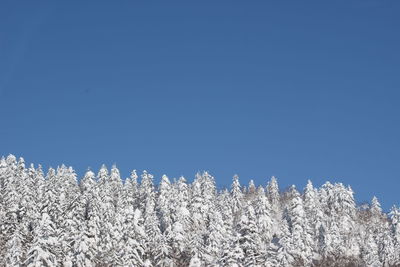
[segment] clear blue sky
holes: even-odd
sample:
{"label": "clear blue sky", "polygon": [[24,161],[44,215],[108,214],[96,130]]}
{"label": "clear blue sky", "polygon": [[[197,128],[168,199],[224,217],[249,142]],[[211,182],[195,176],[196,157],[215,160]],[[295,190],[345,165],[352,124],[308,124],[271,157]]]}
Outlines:
{"label": "clear blue sky", "polygon": [[216,177],[218,186],[230,186],[232,174],[238,173],[243,184],[254,178],[256,183],[265,185],[272,175],[276,175],[282,188],[295,183],[301,190],[309,178],[318,186],[328,180],[352,185],[358,201],[369,201],[374,194],[380,199],[385,209],[400,202],[400,2],[384,0],[345,1],[90,1],[25,1],[0,1],[0,154],[12,153],[25,158],[27,162],[42,163],[46,168],[64,163],[73,166],[81,176],[88,166],[97,171],[101,164],[117,164],[125,178],[132,169],[148,170],[158,177],[164,173],[172,177],[183,175],[191,181],[197,170],[208,170]]}

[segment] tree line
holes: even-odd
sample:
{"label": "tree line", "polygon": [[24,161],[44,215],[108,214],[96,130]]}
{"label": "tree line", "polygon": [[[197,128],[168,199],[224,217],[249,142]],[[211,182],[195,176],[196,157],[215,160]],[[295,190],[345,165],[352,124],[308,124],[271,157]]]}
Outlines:
{"label": "tree line", "polygon": [[127,179],[122,179],[116,165],[109,170],[103,165],[97,174],[90,170],[79,180],[72,167],[60,166],[55,169],[49,168],[45,175],[41,166],[26,166],[23,159],[10,155],[0,160],[0,266],[197,266],[400,266],[400,209],[394,206],[389,213],[383,213],[379,202],[375,196],[369,204],[356,205],[352,189],[340,183],[327,182],[319,188],[315,188],[310,180],[301,192],[294,186],[280,192],[276,177],[272,177],[265,187],[255,185],[252,181],[246,186],[240,186],[239,177],[235,175],[229,189],[218,190],[213,177],[208,172],[198,173],[191,184],[183,177],[171,181],[165,174],[158,185],[154,184],[153,175],[144,170],[139,176],[134,170]]}

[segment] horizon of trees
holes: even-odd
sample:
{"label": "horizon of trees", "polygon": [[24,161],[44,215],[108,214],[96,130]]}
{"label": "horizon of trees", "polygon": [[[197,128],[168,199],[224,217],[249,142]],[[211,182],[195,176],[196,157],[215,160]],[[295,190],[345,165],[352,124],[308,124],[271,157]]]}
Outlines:
{"label": "horizon of trees", "polygon": [[152,175],[145,170],[139,175],[133,170],[129,178],[123,180],[116,165],[109,170],[103,165],[97,174],[90,170],[79,181],[73,168],[62,165],[56,168],[49,168],[46,175],[40,165],[26,167],[24,159],[11,155],[0,158],[0,266],[208,266],[400,266],[400,209],[394,205],[389,213],[384,213],[376,196],[370,202],[357,206],[351,188],[340,183],[327,182],[316,189],[310,180],[301,192],[294,185],[281,192],[276,178],[272,177],[266,187],[256,186],[252,180],[247,186],[241,186],[238,175],[234,175],[230,189],[217,190],[213,177],[207,172],[197,173],[193,182],[189,184],[183,176],[172,181],[164,174],[159,184],[155,186]]}

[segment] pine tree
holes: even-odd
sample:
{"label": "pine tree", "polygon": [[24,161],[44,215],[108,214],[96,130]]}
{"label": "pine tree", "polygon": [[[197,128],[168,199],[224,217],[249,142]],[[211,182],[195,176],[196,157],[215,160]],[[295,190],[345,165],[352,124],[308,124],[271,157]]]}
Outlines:
{"label": "pine tree", "polygon": [[[40,218],[39,215],[39,208],[37,204],[42,198],[42,194],[41,190],[45,181],[44,180],[44,176],[40,165],[37,170],[32,163],[27,172],[26,183],[24,183],[23,193],[21,202],[26,212],[25,218],[24,219],[24,223],[28,230],[30,235],[32,233],[35,226]],[[27,238],[31,240],[31,237]]]}
{"label": "pine tree", "polygon": [[262,251],[266,251],[266,246],[271,240],[274,233],[272,232],[273,227],[273,223],[271,213],[272,213],[270,204],[265,194],[264,188],[260,187],[258,190],[257,195],[253,204],[255,212],[256,218],[257,228],[259,229],[259,233],[261,241],[262,247],[261,246]]}
{"label": "pine tree", "polygon": [[191,238],[189,246],[190,255],[197,255],[198,258],[203,258],[202,251],[203,246],[204,248],[204,235],[206,231],[207,218],[208,208],[205,204],[205,201],[202,194],[201,181],[202,178],[200,174],[196,174],[196,178],[192,184],[192,190],[190,207],[191,223],[189,231],[191,232]]}
{"label": "pine tree", "polygon": [[279,212],[280,204],[279,206],[280,200],[279,188],[277,180],[273,175],[270,181],[267,186],[267,195],[273,209],[276,213]]}
{"label": "pine tree", "polygon": [[99,198],[101,202],[99,204],[100,214],[100,227],[98,244],[99,256],[99,264],[108,264],[112,262],[113,251],[112,226],[115,220],[115,215],[114,198],[113,198],[109,172],[105,165],[102,165],[98,173],[97,177],[99,184]]}
{"label": "pine tree", "polygon": [[25,254],[24,256],[24,252],[23,243],[25,242],[21,225],[18,225],[12,234],[8,241],[6,245],[7,250],[5,258],[5,265],[8,266],[17,266],[23,261]]}
{"label": "pine tree", "polygon": [[58,218],[58,226],[59,230],[58,237],[58,242],[60,243],[61,255],[58,256],[65,265],[72,266],[74,257],[72,248],[75,246],[75,242],[80,234],[80,227],[83,221],[85,204],[84,200],[81,196],[79,187],[77,183],[76,172],[70,167],[68,168],[63,165],[57,169],[57,178],[61,188],[59,191],[59,199],[61,211]]}
{"label": "pine tree", "polygon": [[111,171],[110,177],[108,185],[109,189],[109,193],[112,199],[111,200],[112,207],[116,213],[120,208],[121,203],[122,205],[122,201],[121,199],[123,196],[123,185],[119,170],[118,169],[115,164],[114,166],[113,164]]}
{"label": "pine tree", "polygon": [[43,186],[42,192],[43,198],[41,201],[45,207],[47,207],[48,214],[56,224],[57,227],[61,221],[60,216],[63,211],[61,206],[60,199],[61,195],[60,192],[63,188],[61,187],[60,182],[55,169],[49,168],[46,176],[46,180]]}
{"label": "pine tree", "polygon": [[248,188],[247,195],[249,199],[250,201],[251,199],[251,198],[255,196],[256,192],[256,187],[253,180],[250,180],[249,183]]}
{"label": "pine tree", "polygon": [[378,251],[378,247],[372,234],[367,234],[367,237],[365,241],[365,244],[362,250],[362,257],[366,266],[377,267],[382,266],[382,263],[379,258]]}
{"label": "pine tree", "polygon": [[90,244],[94,241],[91,235],[89,230],[85,227],[84,227],[79,235],[74,245],[75,257],[74,261],[77,267],[90,267],[95,266],[95,255],[93,252],[93,244]]}
{"label": "pine tree", "polygon": [[156,257],[159,253],[157,245],[161,240],[161,236],[160,223],[155,210],[156,201],[153,182],[153,176],[145,171],[144,171],[142,175],[142,179],[139,194],[141,200],[141,204],[143,212],[144,223],[144,227],[146,235],[145,237],[144,256],[144,260],[147,260],[154,265]]}
{"label": "pine tree", "polygon": [[164,174],[161,179],[161,182],[159,188],[159,193],[157,207],[158,205],[158,212],[161,219],[161,231],[163,232],[167,229],[171,229],[172,220],[171,216],[172,206],[172,187],[168,177]]}
{"label": "pine tree", "polygon": [[144,249],[145,244],[144,240],[146,235],[143,224],[143,220],[142,215],[139,209],[134,210],[133,206],[125,206],[124,213],[125,222],[123,225],[124,227],[123,232],[125,243],[125,249],[123,259],[125,266],[139,266],[143,265]]}
{"label": "pine tree", "polygon": [[2,192],[3,211],[4,217],[2,217],[2,226],[4,235],[4,239],[8,239],[8,238],[13,232],[18,224],[23,212],[21,204],[21,196],[20,187],[21,179],[19,171],[20,167],[21,161],[18,163],[15,156],[9,155],[6,159],[6,163],[7,165],[4,171],[3,185]]}
{"label": "pine tree", "polygon": [[312,182],[309,179],[304,190],[303,199],[303,203],[305,219],[306,220],[305,227],[306,234],[311,237],[309,246],[312,254],[311,261],[318,261],[320,255],[318,254],[319,250],[318,244],[319,242],[318,238],[320,230],[322,226],[323,218],[324,215],[322,210],[318,192],[313,186]]}
{"label": "pine tree", "polygon": [[400,252],[399,254],[400,248],[400,210],[398,207],[394,206],[391,209],[389,214],[391,219],[391,230],[393,238],[393,245],[395,253],[394,252],[393,259],[393,265],[399,265],[400,263]]}
{"label": "pine tree", "polygon": [[222,216],[220,211],[217,207],[212,210],[210,217],[210,223],[208,227],[207,245],[206,252],[208,258],[206,259],[207,265],[216,265],[220,261],[223,254],[223,248],[228,245],[228,234],[225,228]]}
{"label": "pine tree", "polygon": [[261,239],[259,234],[259,230],[256,223],[256,216],[252,205],[246,205],[245,211],[240,220],[239,225],[240,240],[239,241],[244,254],[244,263],[243,261],[244,266],[258,266],[260,263],[260,257]]}
{"label": "pine tree", "polygon": [[287,248],[294,260],[295,265],[310,265],[310,260],[312,256],[312,251],[311,249],[313,244],[312,240],[312,236],[307,232],[307,222],[305,218],[305,213],[302,199],[299,193],[293,185],[290,190],[292,198],[290,199],[288,207],[286,211],[286,219],[288,223],[290,234],[290,238],[287,244]]}
{"label": "pine tree", "polygon": [[50,267],[58,265],[57,255],[58,253],[57,230],[54,223],[49,215],[47,206],[45,206],[42,211],[41,219],[37,228],[35,231],[35,236],[31,247],[28,252],[27,259],[25,263],[27,267],[46,266]]}
{"label": "pine tree", "polygon": [[296,260],[293,256],[291,252],[291,235],[288,224],[286,220],[282,220],[280,224],[280,228],[279,235],[275,236],[270,244],[268,251],[267,262],[267,266],[293,266]]}
{"label": "pine tree", "polygon": [[83,220],[81,227],[81,234],[79,237],[79,241],[75,245],[75,249],[78,259],[75,260],[84,266],[84,264],[94,264],[102,261],[96,256],[100,253],[102,221],[101,220],[103,212],[101,206],[102,203],[99,192],[99,184],[97,182],[95,175],[92,171],[88,170],[81,181],[80,185],[82,192],[82,200],[84,205]]}
{"label": "pine tree", "polygon": [[232,241],[230,246],[228,246],[224,247],[222,260],[221,258],[220,263],[222,266],[233,267],[240,267],[244,266],[243,263],[245,256],[239,241],[241,237],[238,233],[234,233],[236,234],[232,237]]}
{"label": "pine tree", "polygon": [[231,201],[230,205],[232,208],[232,214],[235,219],[233,220],[236,221],[240,218],[240,213],[242,209],[243,197],[243,195],[239,181],[239,178],[236,174],[233,178],[233,182],[231,186]]}
{"label": "pine tree", "polygon": [[188,186],[184,177],[180,177],[175,187],[175,198],[172,199],[172,207],[171,216],[173,221],[170,229],[165,235],[170,245],[171,249],[172,258],[174,259],[175,265],[179,266],[187,264],[187,255],[190,254],[188,247],[189,247],[190,234],[189,234],[191,218],[191,215],[188,208],[189,202],[189,190]]}
{"label": "pine tree", "polygon": [[138,194],[138,186],[137,179],[138,177],[135,169],[131,173],[130,177],[126,179],[124,184],[123,191],[123,195],[124,195],[123,199],[124,201],[123,206],[129,205],[133,207],[134,209],[138,208],[138,202],[137,204]]}

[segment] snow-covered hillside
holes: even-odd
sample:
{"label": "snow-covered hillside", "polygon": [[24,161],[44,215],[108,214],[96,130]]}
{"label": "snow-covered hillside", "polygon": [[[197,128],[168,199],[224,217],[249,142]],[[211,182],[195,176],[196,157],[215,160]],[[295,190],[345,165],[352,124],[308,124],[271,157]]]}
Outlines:
{"label": "snow-covered hillside", "polygon": [[152,175],[144,170],[140,175],[140,184],[135,170],[124,183],[116,166],[108,170],[104,165],[97,174],[89,170],[78,184],[76,174],[71,167],[61,166],[44,174],[40,166],[25,166],[24,160],[11,155],[0,160],[0,266],[319,266],[395,266],[400,264],[400,210],[394,206],[389,214],[383,213],[377,199],[373,198],[370,205],[356,206],[351,188],[340,184],[326,183],[319,188],[314,188],[310,180],[301,192],[293,186],[284,192],[279,190],[277,181],[273,176],[266,187],[256,186],[252,182],[246,187],[240,186],[239,177],[234,176],[230,190],[217,191],[213,177],[207,172],[197,174],[195,180],[190,184],[182,177],[172,182],[164,175],[159,185],[154,185]]}

